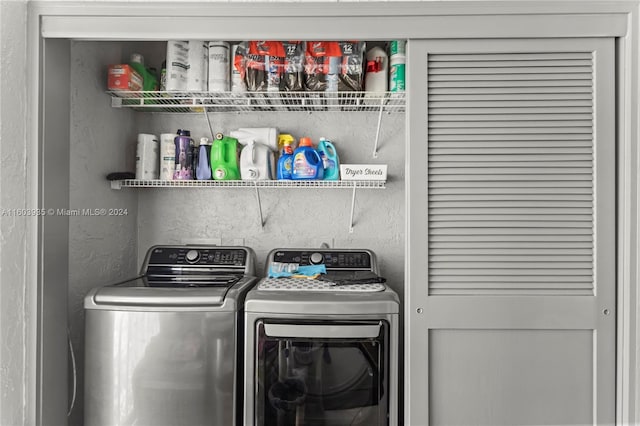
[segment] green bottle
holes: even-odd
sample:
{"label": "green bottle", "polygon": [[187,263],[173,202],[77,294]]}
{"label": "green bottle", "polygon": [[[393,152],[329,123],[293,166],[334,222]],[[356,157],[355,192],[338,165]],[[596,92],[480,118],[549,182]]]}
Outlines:
{"label": "green bottle", "polygon": [[158,83],[157,78],[153,72],[152,72],[144,66],[144,60],[142,55],[138,53],[133,53],[131,56],[129,65],[142,77],[143,81],[143,91],[158,91]]}

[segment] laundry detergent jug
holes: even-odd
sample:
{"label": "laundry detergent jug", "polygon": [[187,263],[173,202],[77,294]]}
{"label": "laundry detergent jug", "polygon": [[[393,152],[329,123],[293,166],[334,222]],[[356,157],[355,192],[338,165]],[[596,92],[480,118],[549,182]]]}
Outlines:
{"label": "laundry detergent jug", "polygon": [[240,175],[238,164],[238,157],[239,147],[237,139],[217,134],[211,148],[211,166],[212,178],[215,180],[240,180]]}
{"label": "laundry detergent jug", "polygon": [[242,149],[240,157],[240,172],[242,180],[268,180],[273,179],[274,164],[274,156],[272,151],[267,146],[252,140]]}
{"label": "laundry detergent jug", "polygon": [[293,156],[293,160],[292,179],[297,180],[322,180],[324,175],[324,169],[322,160],[318,152],[313,146],[311,139],[307,137],[300,138],[298,148],[295,149]]}
{"label": "laundry detergent jug", "polygon": [[323,180],[339,180],[339,170],[340,170],[338,154],[336,149],[332,142],[324,138],[320,138],[317,148],[317,150],[323,162],[324,172]]}

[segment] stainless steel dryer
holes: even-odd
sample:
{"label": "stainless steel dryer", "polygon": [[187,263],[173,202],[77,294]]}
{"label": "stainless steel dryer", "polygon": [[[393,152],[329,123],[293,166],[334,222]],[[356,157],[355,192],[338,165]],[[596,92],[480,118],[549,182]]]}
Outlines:
{"label": "stainless steel dryer", "polygon": [[236,393],[241,388],[242,362],[238,370],[238,359],[242,359],[242,339],[238,340],[238,330],[242,330],[242,306],[247,290],[256,283],[254,251],[245,247],[216,247],[154,246],[148,252],[139,278],[91,290],[85,298],[85,426],[177,426],[226,426],[236,424],[241,413],[241,400]]}
{"label": "stainless steel dryer", "polygon": [[396,426],[398,421],[398,332],[399,300],[397,294],[385,284],[376,281],[378,270],[374,253],[368,250],[338,250],[275,249],[268,255],[267,268],[271,263],[308,265],[324,263],[328,272],[321,281],[302,278],[264,278],[247,295],[245,302],[245,381],[244,426],[354,425],[371,426]]}

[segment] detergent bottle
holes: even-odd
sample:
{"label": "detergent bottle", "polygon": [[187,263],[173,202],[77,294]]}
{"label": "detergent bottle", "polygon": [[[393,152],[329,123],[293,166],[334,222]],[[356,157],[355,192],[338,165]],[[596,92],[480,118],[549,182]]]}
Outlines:
{"label": "detergent bottle", "polygon": [[238,166],[238,140],[218,133],[211,147],[211,168],[212,178],[215,180],[240,180],[240,174]]}
{"label": "detergent bottle", "polygon": [[210,163],[211,149],[211,145],[207,137],[202,137],[200,140],[200,144],[198,148],[198,153],[196,163],[195,172],[197,180],[210,180],[212,177]]}
{"label": "detergent bottle", "polygon": [[299,142],[298,149],[297,147],[293,154],[293,160],[292,179],[297,180],[322,180],[324,175],[324,169],[321,157],[318,152],[313,146],[311,139],[308,137],[302,137]]}
{"label": "detergent bottle", "polygon": [[133,53],[130,58],[129,65],[142,77],[143,81],[143,91],[154,91],[158,90],[158,83],[157,78],[153,72],[149,69],[145,67],[144,63],[144,59],[142,55],[138,53]]}
{"label": "detergent bottle", "polygon": [[283,134],[279,136],[278,145],[282,145],[282,150],[281,155],[278,161],[277,170],[277,180],[288,180],[292,179],[293,159],[293,151],[292,146],[294,139],[292,135],[288,134]]}
{"label": "detergent bottle", "polygon": [[175,168],[173,178],[173,180],[193,180],[193,172],[192,163],[194,143],[192,138],[190,136],[190,131],[188,130],[178,129],[177,134],[174,139],[175,149]]}
{"label": "detergent bottle", "polygon": [[324,172],[323,180],[339,180],[339,161],[337,151],[334,145],[328,140],[321,137],[317,147],[317,150],[323,162]]}
{"label": "detergent bottle", "polygon": [[257,142],[253,140],[249,140],[241,151],[240,160],[240,173],[242,180],[269,180],[273,178],[274,164],[274,159],[273,152],[265,145]]}

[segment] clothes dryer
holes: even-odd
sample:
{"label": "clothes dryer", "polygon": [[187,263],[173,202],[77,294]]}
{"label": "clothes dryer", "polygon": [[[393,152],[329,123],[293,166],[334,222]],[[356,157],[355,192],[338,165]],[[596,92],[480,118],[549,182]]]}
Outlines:
{"label": "clothes dryer", "polygon": [[378,269],[374,253],[369,250],[335,249],[329,250],[277,249],[268,254],[267,267],[274,262],[282,264],[325,265],[327,272],[321,281],[302,278],[264,278],[247,295],[245,303],[245,381],[244,426],[340,425],[397,426],[398,416],[398,391],[399,299],[396,293],[378,278]]}

